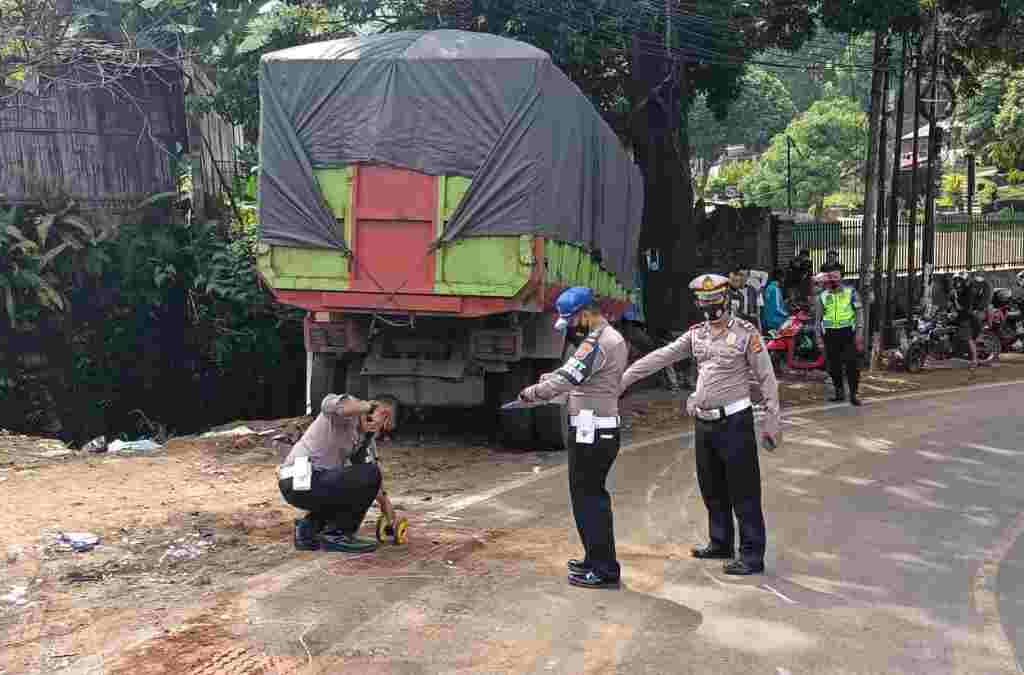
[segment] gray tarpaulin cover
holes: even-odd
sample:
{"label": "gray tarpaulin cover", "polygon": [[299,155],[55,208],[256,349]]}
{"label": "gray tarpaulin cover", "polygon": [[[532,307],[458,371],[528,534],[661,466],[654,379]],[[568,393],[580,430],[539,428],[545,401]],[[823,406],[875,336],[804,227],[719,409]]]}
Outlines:
{"label": "gray tarpaulin cover", "polygon": [[442,241],[474,236],[536,234],[580,244],[602,255],[604,263],[628,288],[632,279],[643,206],[642,177],[615,135],[577,87],[553,63],[548,54],[532,46],[490,34],[441,30],[363,36],[301,46],[263,55],[261,64],[260,213],[263,240],[270,244],[345,249],[345,243],[318,188],[312,169],[361,162],[387,164],[435,175],[457,175],[473,179],[469,190],[448,224]]}

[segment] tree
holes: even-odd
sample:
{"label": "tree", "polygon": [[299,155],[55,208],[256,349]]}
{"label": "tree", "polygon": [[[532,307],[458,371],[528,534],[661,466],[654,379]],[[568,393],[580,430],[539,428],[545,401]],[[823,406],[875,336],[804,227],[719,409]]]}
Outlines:
{"label": "tree", "polygon": [[1007,88],[1008,70],[1005,66],[997,65],[987,70],[979,76],[977,89],[973,95],[962,99],[955,112],[955,116],[958,123],[953,129],[962,129],[962,137],[958,141],[979,156],[988,157],[988,146],[996,140],[995,125]]}
{"label": "tree", "polygon": [[693,156],[704,160],[707,168],[718,158],[727,144],[742,144],[756,149],[767,145],[771,138],[784,129],[796,114],[796,109],[786,87],[778,77],[758,67],[750,67],[741,79],[742,89],[737,99],[730,105],[727,116],[720,121],[707,105],[707,94],[701,94],[693,104],[688,119],[688,135],[691,140]]}
{"label": "tree", "polygon": [[994,119],[994,140],[986,147],[990,156],[1004,170],[1024,169],[1024,71],[1017,71],[1009,80],[998,113]]}
{"label": "tree", "polygon": [[717,175],[708,182],[708,189],[714,192],[723,192],[730,187],[738,188],[746,177],[753,173],[756,165],[754,161],[737,161],[727,163],[722,167]]}
{"label": "tree", "polygon": [[771,147],[758,164],[755,171],[740,184],[745,200],[752,204],[781,208],[787,205],[787,137],[792,140],[792,148],[789,153],[792,179],[793,205],[800,208],[813,207],[820,210],[827,195],[840,191],[844,183],[856,176],[866,154],[867,134],[867,118],[853,99],[833,95],[816,103],[805,113],[792,122],[783,133],[774,138]]}

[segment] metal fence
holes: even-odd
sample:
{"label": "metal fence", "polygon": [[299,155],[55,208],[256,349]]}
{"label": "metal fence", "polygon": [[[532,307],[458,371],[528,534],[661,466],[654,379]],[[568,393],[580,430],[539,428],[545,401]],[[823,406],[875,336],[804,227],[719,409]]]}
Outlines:
{"label": "metal fence", "polygon": [[[936,217],[934,247],[934,271],[939,272],[976,269],[992,270],[1024,267],[1024,213],[1007,217],[995,215],[969,217],[965,214]],[[793,223],[793,241],[796,250],[808,249],[816,270],[825,262],[827,250],[837,250],[847,275],[857,275],[860,269],[862,250],[862,225],[860,217],[833,222]],[[911,233],[909,219],[903,217],[897,226],[896,251],[896,272],[903,275],[908,271],[908,256]],[[918,222],[913,231],[914,250],[913,261],[914,271],[921,270],[924,226]],[[874,253],[880,258],[883,271],[887,269],[889,246],[889,227],[883,224],[882,248]]]}

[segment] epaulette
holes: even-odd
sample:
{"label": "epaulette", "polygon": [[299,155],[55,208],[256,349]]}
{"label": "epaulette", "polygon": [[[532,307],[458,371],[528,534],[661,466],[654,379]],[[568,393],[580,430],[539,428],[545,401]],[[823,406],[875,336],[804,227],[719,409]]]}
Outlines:
{"label": "epaulette", "polygon": [[757,333],[757,328],[753,324],[746,320],[735,316],[734,320],[736,324],[745,329],[752,332]]}

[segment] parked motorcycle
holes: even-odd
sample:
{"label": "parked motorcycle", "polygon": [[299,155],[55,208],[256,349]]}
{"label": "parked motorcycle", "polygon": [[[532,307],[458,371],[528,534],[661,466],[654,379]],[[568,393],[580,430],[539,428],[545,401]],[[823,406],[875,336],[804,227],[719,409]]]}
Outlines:
{"label": "parked motorcycle", "polygon": [[[910,336],[903,360],[907,371],[913,373],[922,370],[928,361],[941,361],[953,358],[970,358],[967,343],[959,337],[959,327],[951,315],[939,312],[927,317],[914,316],[915,329]],[[979,364],[994,361],[1001,353],[1001,344],[997,335],[988,329],[982,331],[977,342],[977,355]]]}
{"label": "parked motorcycle", "polygon": [[825,353],[817,347],[812,323],[813,319],[808,308],[804,306],[794,306],[793,312],[777,331],[769,332],[766,346],[769,352],[776,374],[780,375],[790,371],[825,370],[826,362]]}
{"label": "parked motorcycle", "polygon": [[1000,340],[1002,351],[1008,351],[1020,352],[1024,351],[1024,297],[1014,297],[1013,291],[1008,288],[998,288],[993,293],[992,308],[989,313],[987,324],[989,328]]}

